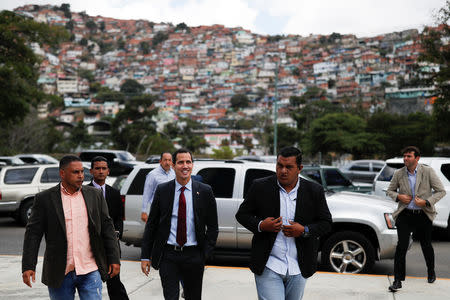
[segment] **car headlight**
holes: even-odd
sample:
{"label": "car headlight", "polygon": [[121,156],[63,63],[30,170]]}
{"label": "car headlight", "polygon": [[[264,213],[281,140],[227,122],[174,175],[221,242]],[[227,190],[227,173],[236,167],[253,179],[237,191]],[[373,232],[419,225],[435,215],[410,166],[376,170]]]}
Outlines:
{"label": "car headlight", "polygon": [[395,222],[395,220],[393,218],[392,213],[384,213],[384,217],[386,222],[386,224],[389,229],[396,229]]}

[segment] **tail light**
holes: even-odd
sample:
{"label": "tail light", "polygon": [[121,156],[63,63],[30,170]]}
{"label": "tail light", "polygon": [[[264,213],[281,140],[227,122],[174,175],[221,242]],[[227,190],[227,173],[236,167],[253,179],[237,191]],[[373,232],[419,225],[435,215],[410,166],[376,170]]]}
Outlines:
{"label": "tail light", "polygon": [[121,195],[121,199],[123,208],[124,215],[123,213],[123,220],[125,220],[125,195]]}

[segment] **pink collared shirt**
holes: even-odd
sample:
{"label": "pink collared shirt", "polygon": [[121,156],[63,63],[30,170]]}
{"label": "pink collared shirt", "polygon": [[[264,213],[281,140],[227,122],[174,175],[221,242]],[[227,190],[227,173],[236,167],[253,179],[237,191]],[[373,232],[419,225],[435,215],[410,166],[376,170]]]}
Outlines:
{"label": "pink collared shirt", "polygon": [[88,218],[86,206],[81,189],[71,195],[61,184],[61,195],[66,227],[67,247],[67,258],[65,274],[75,270],[77,275],[82,275],[87,274],[98,269],[91,248],[88,227]]}

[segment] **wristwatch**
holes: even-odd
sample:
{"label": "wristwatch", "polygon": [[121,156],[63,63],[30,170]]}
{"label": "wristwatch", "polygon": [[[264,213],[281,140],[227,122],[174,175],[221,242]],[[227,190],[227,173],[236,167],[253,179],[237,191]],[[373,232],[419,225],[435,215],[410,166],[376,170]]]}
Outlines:
{"label": "wristwatch", "polygon": [[304,226],[304,231],[301,236],[304,237],[309,237],[309,235],[310,235],[308,226]]}

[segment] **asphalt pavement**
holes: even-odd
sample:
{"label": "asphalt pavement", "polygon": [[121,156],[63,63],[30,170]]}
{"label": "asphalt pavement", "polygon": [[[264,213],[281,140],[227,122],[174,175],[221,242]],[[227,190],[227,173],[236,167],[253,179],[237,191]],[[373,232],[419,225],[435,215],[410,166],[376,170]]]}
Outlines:
{"label": "asphalt pavement", "polygon": [[[388,286],[393,282],[393,277],[385,275],[358,275],[318,272],[308,280],[303,299],[307,300],[336,299],[350,300],[373,299],[399,299],[416,300],[420,299],[433,300],[448,299],[450,294],[450,279],[444,278],[438,278],[434,284],[427,284],[426,278],[420,277],[407,277],[402,289],[395,293],[388,292]],[[257,299],[253,275],[248,268],[206,266],[203,284],[203,299],[208,300],[212,299],[217,300],[240,300]],[[21,272],[21,256],[13,255],[0,255],[0,299],[48,299],[48,292],[46,286],[41,283],[42,257],[39,258],[36,281],[31,289],[22,283]],[[158,272],[152,269],[148,278],[140,272],[140,263],[135,261],[122,261],[121,277],[131,300],[163,299],[162,290]],[[103,289],[103,298],[108,299],[105,283]]]}

